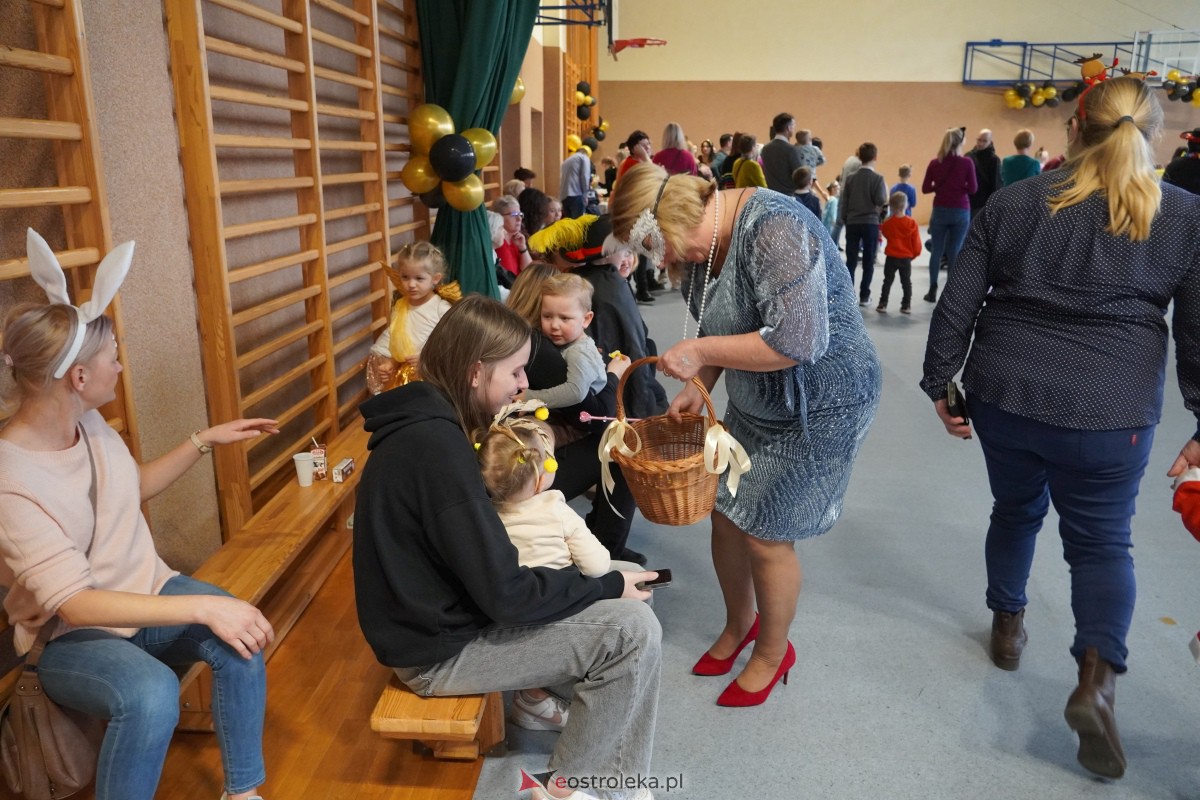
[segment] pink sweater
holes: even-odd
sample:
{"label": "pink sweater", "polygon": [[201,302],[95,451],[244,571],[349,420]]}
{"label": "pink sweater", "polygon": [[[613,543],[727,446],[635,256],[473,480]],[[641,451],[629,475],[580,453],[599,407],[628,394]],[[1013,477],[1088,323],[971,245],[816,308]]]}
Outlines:
{"label": "pink sweater", "polygon": [[[178,574],[158,558],[147,522],[140,510],[139,468],[122,440],[95,410],[85,414],[80,424],[88,433],[97,465],[97,511],[94,516],[89,495],[91,475],[87,448],[81,437],[73,447],[60,451],[28,451],[0,438],[0,585],[11,588],[4,600],[4,609],[15,628],[16,652],[27,652],[42,625],[57,612],[61,605],[81,590],[92,588],[156,595],[168,579]],[[137,629],[106,629],[124,638],[133,635]],[[56,636],[72,630],[60,621]],[[95,542],[91,541],[95,516]]]}

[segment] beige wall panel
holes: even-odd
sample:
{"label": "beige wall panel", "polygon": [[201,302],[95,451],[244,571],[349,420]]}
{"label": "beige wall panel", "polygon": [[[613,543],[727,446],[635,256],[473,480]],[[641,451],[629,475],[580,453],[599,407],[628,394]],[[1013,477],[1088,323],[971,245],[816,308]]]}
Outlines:
{"label": "beige wall panel", "polygon": [[[134,262],[122,290],[125,333],[144,458],[151,459],[174,447],[193,430],[208,426],[200,358],[191,262],[161,4],[155,0],[106,0],[83,3],[100,142],[114,241],[137,240]],[[160,553],[169,564],[186,572],[202,562],[221,542],[211,460],[204,459],[150,504],[151,523]]]}
{"label": "beige wall panel", "polygon": [[[969,142],[983,126],[993,129],[1000,155],[1012,154],[1012,138],[1020,128],[1032,129],[1039,144],[1055,155],[1065,147],[1064,124],[1071,112],[1066,103],[1055,109],[1008,110],[997,93],[955,83],[875,83],[607,81],[603,85],[604,117],[612,123],[609,137],[602,145],[599,155],[611,155],[633,129],[647,130],[657,147],[665,124],[676,120],[695,144],[708,137],[715,141],[721,133],[742,130],[756,134],[761,142],[767,139],[772,116],[784,110],[797,116],[798,127],[808,128],[824,141],[827,164],[818,170],[818,178],[826,184],[838,174],[845,159],[864,141],[873,141],[879,148],[879,171],[892,184],[900,164],[911,163],[918,188],[928,161],[935,156],[946,127],[967,125]],[[1197,110],[1189,105],[1164,102],[1166,134],[1156,147],[1158,159],[1165,163],[1178,143],[1177,132],[1196,126]],[[918,197],[917,218],[926,223],[930,209],[929,196]]]}
{"label": "beige wall panel", "polygon": [[623,51],[615,62],[608,56],[601,58],[601,81],[641,80],[822,81],[947,81],[961,78],[965,42],[998,38],[1010,41],[1083,42],[1132,40],[1136,32],[1173,29],[1200,29],[1200,8],[1194,0],[1144,0],[1138,3],[1061,0],[1053,3],[1009,2],[978,4],[947,0],[923,0],[907,3],[885,0],[814,4],[771,0],[740,0],[735,4],[720,4],[707,0],[655,0],[651,2],[618,1],[618,37],[623,38],[653,37],[669,40],[666,46]]}

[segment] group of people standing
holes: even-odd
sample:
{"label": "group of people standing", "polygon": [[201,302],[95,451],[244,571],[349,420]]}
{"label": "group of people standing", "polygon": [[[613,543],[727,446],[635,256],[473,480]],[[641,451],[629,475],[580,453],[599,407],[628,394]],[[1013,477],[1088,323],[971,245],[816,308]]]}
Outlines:
{"label": "group of people standing", "polygon": [[[994,500],[985,546],[991,658],[999,669],[1017,669],[1025,646],[1025,594],[1037,533],[1053,501],[1071,573],[1078,681],[1064,708],[1087,770],[1116,779],[1127,767],[1115,720],[1115,677],[1125,671],[1134,593],[1130,519],[1163,401],[1168,306],[1173,303],[1179,381],[1188,409],[1200,415],[1200,198],[1156,179],[1149,143],[1162,129],[1162,109],[1143,81],[1126,77],[1099,82],[1084,93],[1068,124],[1068,154],[1061,170],[998,189],[978,210],[933,317],[920,384],[950,436],[979,435]],[[419,380],[380,393],[361,407],[371,443],[356,502],[354,565],[360,624],[378,659],[423,696],[521,690],[524,718],[561,731],[549,766],[563,775],[649,775],[661,681],[661,629],[642,584],[656,575],[635,565],[615,570],[523,565],[480,467],[487,436],[517,437],[516,464],[533,459],[534,494],[549,474],[580,491],[599,477],[595,444],[584,435],[574,456],[526,422],[532,440],[501,430],[525,398],[540,336],[551,340],[550,361],[580,339],[589,293],[567,280],[564,291],[540,289],[537,316],[477,295],[449,305],[422,344]],[[49,640],[40,663],[45,691],[57,703],[109,720],[96,789],[100,799],[152,797],[173,724],[172,666],[201,658],[214,666],[214,708],[230,799],[251,798],[264,778],[260,743],[264,695],[261,650],[274,634],[259,611],[212,588],[175,574],[157,558],[139,506],[211,449],[275,430],[274,420],[239,420],[196,432],[171,452],[140,467],[95,410],[112,397],[120,368],[109,323],[51,292],[51,303],[18,307],[4,323],[5,363],[14,380],[13,415],[0,431],[0,575],[22,652],[40,635]],[[666,268],[686,290],[687,310],[700,332],[660,354],[659,374],[684,383],[665,413],[697,412],[703,403],[693,377],[711,391],[723,376],[729,400],[724,420],[754,464],[737,486],[723,479],[711,519],[711,554],[726,613],[691,671],[700,676],[729,675],[748,646],[751,655],[713,700],[728,708],[761,705],[796,663],[790,632],[803,577],[794,542],[830,531],[840,515],[854,461],[879,406],[881,368],[836,244],[819,220],[791,197],[759,187],[721,188],[713,181],[642,162],[628,167],[610,201],[612,242]],[[979,182],[961,163],[962,130],[952,130],[925,178],[945,240],[953,244]],[[860,148],[860,167],[846,189],[879,197],[872,150]],[[1184,445],[1169,474],[1200,465],[1200,432]],[[947,385],[962,368],[970,418],[948,404]],[[593,239],[553,249],[568,260],[606,250]],[[596,798],[552,783],[534,790],[539,797]],[[650,799],[646,788],[619,788],[605,797]],[[627,533],[632,506],[614,492]]]}

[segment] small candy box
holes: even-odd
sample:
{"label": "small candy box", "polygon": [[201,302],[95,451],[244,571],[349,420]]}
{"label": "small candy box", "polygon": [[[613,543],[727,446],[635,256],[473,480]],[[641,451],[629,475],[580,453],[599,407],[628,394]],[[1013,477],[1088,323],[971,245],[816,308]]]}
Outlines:
{"label": "small candy box", "polygon": [[328,478],[326,449],[324,444],[314,444],[310,451],[313,457],[313,480],[324,480]]}
{"label": "small candy box", "polygon": [[353,473],[355,466],[354,458],[346,457],[341,460],[333,467],[332,476],[333,483],[342,483]]}

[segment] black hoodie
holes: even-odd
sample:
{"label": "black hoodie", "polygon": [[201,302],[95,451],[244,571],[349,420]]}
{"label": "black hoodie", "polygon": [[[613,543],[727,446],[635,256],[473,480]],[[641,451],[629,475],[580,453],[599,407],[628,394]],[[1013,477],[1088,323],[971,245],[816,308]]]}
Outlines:
{"label": "black hoodie", "polygon": [[600,599],[620,597],[625,584],[619,572],[589,579],[575,569],[525,568],[518,565],[518,555],[486,493],[473,450],[444,394],[427,382],[416,382],[376,396],[361,407],[371,449],[357,490],[353,559],[357,607],[361,627],[379,662],[392,667],[426,666],[455,656],[484,629],[496,624],[549,622],[571,616]]}

